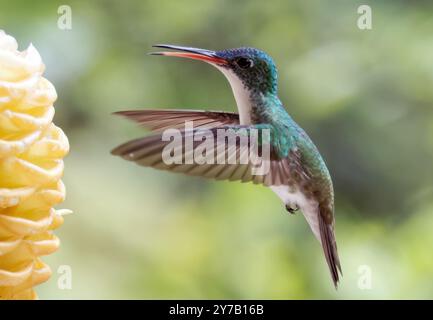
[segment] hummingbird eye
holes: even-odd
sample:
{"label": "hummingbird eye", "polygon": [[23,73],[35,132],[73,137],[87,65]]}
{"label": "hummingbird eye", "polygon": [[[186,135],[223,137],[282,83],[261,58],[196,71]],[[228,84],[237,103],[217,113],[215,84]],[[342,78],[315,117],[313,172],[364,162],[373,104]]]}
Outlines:
{"label": "hummingbird eye", "polygon": [[242,57],[240,57],[235,60],[236,65],[240,67],[242,69],[246,69],[251,68],[254,64],[252,60],[248,58]]}

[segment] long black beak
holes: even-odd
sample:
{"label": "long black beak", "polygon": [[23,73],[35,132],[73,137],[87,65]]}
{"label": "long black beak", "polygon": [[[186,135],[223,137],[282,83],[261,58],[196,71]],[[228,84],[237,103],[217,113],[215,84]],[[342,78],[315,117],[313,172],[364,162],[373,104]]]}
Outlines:
{"label": "long black beak", "polygon": [[214,51],[203,49],[189,47],[185,47],[172,45],[162,44],[154,45],[152,47],[168,49],[175,50],[178,50],[176,51],[152,52],[151,55],[159,55],[181,57],[188,58],[207,62],[213,64],[223,65],[227,64],[227,60],[222,57],[218,56],[218,54]]}

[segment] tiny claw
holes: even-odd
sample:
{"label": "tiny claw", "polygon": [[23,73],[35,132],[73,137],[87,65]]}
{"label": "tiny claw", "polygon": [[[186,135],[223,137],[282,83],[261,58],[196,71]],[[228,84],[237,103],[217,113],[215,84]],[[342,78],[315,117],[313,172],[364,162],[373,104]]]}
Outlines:
{"label": "tiny claw", "polygon": [[287,211],[291,214],[295,214],[299,209],[298,205],[294,205],[296,206],[294,207],[290,204],[286,204],[286,206],[285,206]]}

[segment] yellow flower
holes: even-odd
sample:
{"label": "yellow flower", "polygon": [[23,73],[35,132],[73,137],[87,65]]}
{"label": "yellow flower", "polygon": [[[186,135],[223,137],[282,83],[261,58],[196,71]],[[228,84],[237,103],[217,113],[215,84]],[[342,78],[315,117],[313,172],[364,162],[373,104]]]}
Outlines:
{"label": "yellow flower", "polygon": [[45,67],[37,50],[31,44],[25,51],[19,52],[16,40],[0,30],[0,299],[36,299],[33,287],[47,280],[51,273],[50,268],[40,260],[40,256],[52,253],[59,247],[59,240],[51,231],[63,223],[62,215],[69,210],[57,210],[52,207],[64,201],[65,187],[60,179],[63,173],[63,157],[68,153],[69,143],[63,131],[52,123],[54,112],[53,102],[58,98],[55,89],[51,83],[42,76]]}

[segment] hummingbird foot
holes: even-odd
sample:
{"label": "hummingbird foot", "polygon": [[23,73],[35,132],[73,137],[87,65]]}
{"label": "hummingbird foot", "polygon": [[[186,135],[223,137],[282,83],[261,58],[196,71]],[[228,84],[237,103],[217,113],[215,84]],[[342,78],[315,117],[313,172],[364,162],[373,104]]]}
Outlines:
{"label": "hummingbird foot", "polygon": [[296,205],[290,204],[286,204],[285,207],[287,211],[291,214],[295,214],[299,209],[298,205],[294,204]]}

